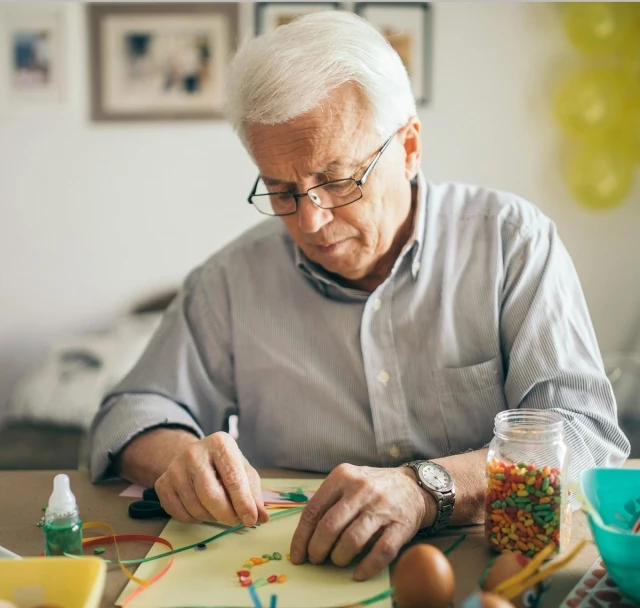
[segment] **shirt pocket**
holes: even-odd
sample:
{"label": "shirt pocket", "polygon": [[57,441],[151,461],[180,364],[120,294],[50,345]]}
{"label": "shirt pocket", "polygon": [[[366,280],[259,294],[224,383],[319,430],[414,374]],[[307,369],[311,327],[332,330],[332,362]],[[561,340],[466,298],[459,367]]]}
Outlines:
{"label": "shirt pocket", "polygon": [[490,442],[493,436],[494,417],[497,413],[507,408],[504,392],[504,371],[501,356],[488,361],[470,366],[437,370],[433,372],[448,441],[451,453],[457,453],[472,449],[478,449]]}

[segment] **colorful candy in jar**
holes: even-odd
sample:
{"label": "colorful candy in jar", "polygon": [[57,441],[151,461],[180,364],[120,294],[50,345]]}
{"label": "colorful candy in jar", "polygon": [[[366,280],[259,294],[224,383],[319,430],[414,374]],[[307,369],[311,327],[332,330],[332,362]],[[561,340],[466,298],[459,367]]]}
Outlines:
{"label": "colorful candy in jar", "polygon": [[487,466],[487,487],[485,501],[485,534],[492,547],[499,552],[515,552],[531,557],[552,542],[558,549],[561,544],[562,511],[563,507],[562,488],[562,476],[559,469],[547,466],[541,467],[523,462],[515,464],[493,459]]}

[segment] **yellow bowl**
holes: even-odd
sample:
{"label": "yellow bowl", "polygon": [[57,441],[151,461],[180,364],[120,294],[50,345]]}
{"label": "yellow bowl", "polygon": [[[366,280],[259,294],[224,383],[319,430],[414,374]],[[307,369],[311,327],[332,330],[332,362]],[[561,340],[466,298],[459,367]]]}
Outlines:
{"label": "yellow bowl", "polygon": [[106,565],[104,561],[95,557],[72,558],[64,557],[37,557],[17,560],[9,559],[0,559],[0,599],[15,603],[18,607],[43,605],[56,606],[67,608],[99,608],[106,578]]}

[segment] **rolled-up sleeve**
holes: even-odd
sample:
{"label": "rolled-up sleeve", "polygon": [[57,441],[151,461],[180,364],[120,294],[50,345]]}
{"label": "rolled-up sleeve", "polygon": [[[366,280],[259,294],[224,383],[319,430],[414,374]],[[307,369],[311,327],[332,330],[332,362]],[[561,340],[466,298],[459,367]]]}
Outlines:
{"label": "rolled-up sleeve", "polygon": [[629,456],[630,444],[618,425],[616,403],[611,385],[605,373],[595,334],[574,265],[559,237],[554,224],[545,218],[527,229],[518,231],[509,250],[505,255],[505,275],[501,317],[501,341],[507,369],[505,392],[509,407],[539,408],[556,411],[564,417],[566,438],[571,450],[574,479],[581,470],[596,466],[619,466]]}
{"label": "rolled-up sleeve", "polygon": [[190,431],[199,437],[223,429],[229,415],[236,413],[235,389],[233,379],[233,360],[231,349],[229,307],[223,272],[214,265],[208,265],[192,272],[165,314],[161,324],[139,361],[118,386],[107,395],[93,422],[90,434],[91,448],[90,471],[93,482],[109,479],[115,476],[112,466],[113,459],[131,441],[142,432],[159,427],[177,427]]}

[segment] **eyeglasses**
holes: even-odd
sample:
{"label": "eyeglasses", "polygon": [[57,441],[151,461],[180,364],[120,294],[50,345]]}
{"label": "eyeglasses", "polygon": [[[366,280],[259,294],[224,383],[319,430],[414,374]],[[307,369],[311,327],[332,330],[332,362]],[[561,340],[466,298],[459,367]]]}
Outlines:
{"label": "eyeglasses", "polygon": [[[316,206],[325,209],[332,209],[346,206],[360,200],[363,196],[362,188],[380,158],[395,136],[395,132],[387,140],[369,165],[360,179],[348,178],[330,181],[313,187],[302,193],[296,193],[277,191],[270,191],[268,186],[263,183],[259,175],[247,200],[261,213],[270,216],[283,216],[295,214],[298,208],[299,200],[307,195]],[[258,191],[263,189],[267,191],[263,193]]]}

